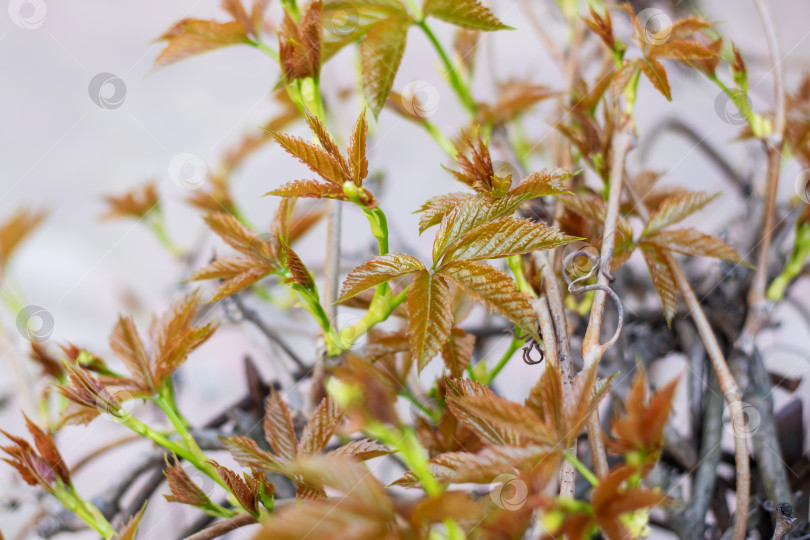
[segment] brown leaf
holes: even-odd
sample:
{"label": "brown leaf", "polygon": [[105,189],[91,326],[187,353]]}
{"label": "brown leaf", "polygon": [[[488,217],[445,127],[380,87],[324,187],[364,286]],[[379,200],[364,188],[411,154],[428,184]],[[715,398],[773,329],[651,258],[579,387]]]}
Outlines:
{"label": "brown leaf", "polygon": [[0,271],[2,271],[8,263],[13,253],[23,240],[27,236],[43,221],[46,216],[45,211],[32,211],[24,209],[19,211],[6,221],[0,225]]}
{"label": "brown leaf", "polygon": [[279,33],[279,56],[285,77],[289,81],[310,77],[316,78],[320,72],[322,28],[322,5],[320,0],[316,0],[311,2],[298,25],[285,10],[283,26]]}
{"label": "brown leaf", "polygon": [[662,249],[655,245],[646,242],[642,242],[638,245],[641,249],[648,267],[654,286],[662,304],[665,317],[670,324],[676,312],[678,301],[678,290],[674,275],[669,265]]}
{"label": "brown leaf", "polygon": [[293,283],[308,289],[312,289],[315,284],[314,279],[308,269],[300,258],[292,249],[285,245],[283,247],[286,260],[286,265],[292,276]]}
{"label": "brown leaf", "polygon": [[298,137],[283,133],[271,132],[276,141],[290,154],[298,159],[323,179],[342,188],[344,182],[351,180],[341,159],[336,158],[321,146],[306,141]]}
{"label": "brown leaf", "polygon": [[231,45],[249,42],[245,28],[239,22],[230,22],[222,23],[208,20],[190,19],[184,19],[179,21],[160,37],[158,41],[166,41],[167,45],[154,61],[154,68],[162,67],[195,55]]}
{"label": "brown leaf", "polygon": [[501,198],[492,199],[488,197],[479,195],[462,201],[449,213],[444,217],[434,240],[433,252],[434,262],[438,262],[447,249],[463,236],[478,227],[496,219],[513,213],[528,197],[524,195],[508,195]]}
{"label": "brown leaf", "polygon": [[164,495],[167,501],[181,503],[202,508],[211,506],[211,502],[207,495],[202,491],[179,464],[176,459],[170,463],[166,457],[166,465],[164,472],[172,495]]}
{"label": "brown leaf", "polygon": [[488,31],[511,29],[511,27],[505,25],[477,0],[426,0],[423,9],[425,15],[430,15],[452,24],[467,28]]}
{"label": "brown leaf", "polygon": [[264,194],[285,197],[295,197],[323,199],[321,198],[332,199],[347,200],[342,187],[332,183],[327,183],[314,180],[296,180],[287,183],[276,189]]}
{"label": "brown leaf", "polygon": [[368,161],[366,155],[366,150],[368,126],[365,116],[364,110],[358,118],[352,133],[348,150],[349,162],[354,183],[360,187],[368,174]]}
{"label": "brown leaf", "polygon": [[423,204],[417,211],[422,213],[419,220],[419,234],[423,233],[427,229],[441,222],[445,216],[457,206],[461,201],[474,197],[468,193],[458,192],[436,196],[430,199]]}
{"label": "brown leaf", "polygon": [[90,422],[103,412],[115,415],[120,411],[120,401],[113,395],[94,377],[85,369],[75,363],[66,361],[64,365],[67,371],[67,377],[69,384],[56,386],[58,392],[68,399],[74,407],[61,417],[62,424],[82,424]]}
{"label": "brown leaf", "polygon": [[530,198],[562,194],[568,191],[562,182],[571,177],[572,173],[564,169],[556,168],[549,168],[532,174],[520,181],[518,185],[509,192],[509,195],[524,195]]}
{"label": "brown leaf", "polygon": [[614,49],[615,41],[613,34],[612,20],[611,19],[609,9],[605,9],[605,16],[603,17],[593,9],[593,7],[589,5],[590,19],[582,17],[583,22],[598,36],[609,49]]}
{"label": "brown leaf", "polygon": [[267,276],[271,271],[267,269],[254,267],[246,271],[225,280],[217,289],[212,297],[208,302],[215,302],[220,300],[244,289],[252,285]]}
{"label": "brown leaf", "polygon": [[396,14],[388,17],[373,27],[362,41],[361,48],[361,56],[363,87],[365,98],[374,116],[378,116],[384,105],[391,89],[405,49],[407,35],[411,22],[407,16]]}
{"label": "brown leaf", "polygon": [[664,386],[647,399],[647,380],[643,369],[638,369],[624,401],[624,415],[616,414],[611,423],[611,438],[607,442],[608,447],[613,453],[626,454],[633,452],[642,465],[652,465],[657,461],[664,443],[664,431],[678,384],[679,378],[675,379]]}
{"label": "brown leaf", "polygon": [[747,264],[740,257],[735,249],[716,237],[708,235],[691,228],[678,229],[658,231],[646,237],[645,241],[666,249],[687,255],[711,257],[736,263]]}
{"label": "brown leaf", "polygon": [[249,257],[257,259],[264,259],[268,261],[272,261],[276,259],[270,247],[257,233],[246,227],[234,216],[222,213],[207,214],[204,219],[209,228],[231,247]]}
{"label": "brown leaf", "polygon": [[711,194],[704,192],[686,192],[674,195],[666,199],[660,204],[650,217],[646,226],[642,233],[642,237],[668,226],[681,220],[695,212],[719,196],[719,194]]}
{"label": "brown leaf", "polygon": [[251,481],[247,475],[243,478],[213,460],[207,462],[212,465],[242,507],[253,515],[258,515],[258,506],[260,494],[259,490],[260,484]]}
{"label": "brown leaf", "polygon": [[669,59],[682,61],[706,59],[711,59],[718,56],[716,52],[695,41],[685,40],[671,40],[661,44],[654,44],[650,46],[649,55],[650,59]]}
{"label": "brown leaf", "polygon": [[66,485],[71,485],[71,480],[69,470],[56,446],[51,433],[39,428],[27,415],[23,414],[26,422],[27,429],[32,436],[35,445],[40,456],[52,469]]}
{"label": "brown leaf", "polygon": [[490,310],[496,311],[531,335],[537,337],[537,320],[526,296],[517,291],[513,280],[495,268],[484,264],[478,264],[466,261],[455,261],[441,267],[441,275],[446,276],[473,298],[482,303]]}
{"label": "brown leaf", "polygon": [[623,514],[639,509],[659,505],[667,501],[668,497],[664,493],[647,491],[640,488],[629,488],[621,489],[621,484],[637,473],[637,468],[627,465],[623,465],[610,470],[606,477],[602,478],[591,494],[591,502],[598,525],[609,540],[620,540],[628,537],[627,532],[621,518]]}
{"label": "brown leaf", "polygon": [[641,58],[638,64],[644,74],[657,90],[666,97],[667,100],[671,101],[671,92],[667,74],[662,64],[653,58]]}
{"label": "brown leaf", "polygon": [[482,509],[478,502],[469,493],[462,491],[445,491],[435,497],[425,497],[414,508],[412,519],[414,523],[422,526],[437,523],[441,523],[448,519],[453,519],[463,521],[481,519],[477,516],[482,515]]}
{"label": "brown leaf", "polygon": [[410,287],[406,299],[408,311],[409,324],[408,333],[412,354],[417,360],[419,372],[440,351],[448,339],[452,325],[452,297],[448,286],[444,278],[437,274],[432,274],[423,269],[415,278]]}
{"label": "brown leaf", "polygon": [[146,502],[144,504],[139,512],[131,517],[124,525],[120,532],[114,536],[112,540],[135,540],[136,538],[137,531],[146,509]]}
{"label": "brown leaf", "polygon": [[264,430],[266,439],[276,453],[286,461],[291,462],[296,458],[298,445],[296,437],[291,414],[286,404],[282,399],[278,391],[272,389],[267,400],[264,421]]}
{"label": "brown leaf", "polygon": [[338,302],[342,302],[356,295],[365,290],[395,278],[424,270],[424,265],[416,259],[408,255],[396,253],[376,256],[369,261],[359,266],[350,272],[343,284]]}
{"label": "brown leaf", "polygon": [[133,321],[130,317],[120,317],[109,338],[110,348],[124,363],[131,376],[131,380],[142,390],[153,392],[158,391],[152,366],[144,344]]}
{"label": "brown leaf", "polygon": [[327,456],[334,456],[361,461],[364,461],[378,457],[388,455],[393,452],[379,442],[367,439],[356,440],[351,441],[328,453]]}
{"label": "brown leaf", "polygon": [[304,456],[320,453],[334,433],[343,418],[343,414],[340,410],[336,402],[330,397],[325,397],[312,414],[302,432],[300,441],[298,444],[298,454]]}
{"label": "brown leaf", "polygon": [[46,344],[32,340],[31,344],[31,350],[28,357],[41,367],[41,375],[50,377],[57,380],[61,380],[65,376],[65,371],[60,360],[48,353]]}
{"label": "brown leaf", "polygon": [[442,261],[465,260],[472,261],[507,257],[539,250],[545,250],[577,240],[578,238],[565,235],[555,229],[544,224],[525,219],[512,216],[507,216],[485,224],[471,231],[449,246],[443,257]]}
{"label": "brown leaf", "polygon": [[451,376],[461,378],[471,359],[473,352],[476,339],[474,335],[468,334],[460,328],[454,327],[451,331],[450,338],[445,345],[441,352],[445,365],[450,372]]}
{"label": "brown leaf", "polygon": [[512,121],[539,102],[559,95],[561,93],[551,90],[548,86],[533,84],[527,81],[514,80],[499,85],[498,99],[494,105],[484,107],[481,112],[484,120],[498,123]]}
{"label": "brown leaf", "polygon": [[119,196],[110,195],[103,197],[108,206],[107,212],[101,216],[101,219],[108,219],[116,217],[131,217],[140,219],[146,216],[153,210],[159,210],[159,198],[155,182],[150,182]]}
{"label": "brown leaf", "polygon": [[459,419],[463,422],[470,418],[475,418],[477,423],[484,423],[488,425],[488,429],[491,434],[493,428],[498,429],[499,435],[505,434],[511,439],[517,439],[516,441],[504,440],[495,444],[516,444],[522,447],[527,441],[539,444],[553,444],[557,442],[554,438],[554,434],[548,431],[537,414],[523,405],[493,394],[465,397],[448,396],[448,407],[458,416],[457,412],[464,411],[466,418],[460,415]]}
{"label": "brown leaf", "polygon": [[305,119],[307,124],[318,140],[321,146],[335,161],[339,166],[343,178],[349,177],[349,166],[345,159],[342,155],[337,145],[328,132],[325,126],[318,117],[308,111],[305,111]]}
{"label": "brown leaf", "polygon": [[234,436],[232,437],[221,437],[220,439],[231,456],[235,461],[244,467],[275,471],[280,470],[281,464],[277,456],[260,448],[254,440],[244,436]]}

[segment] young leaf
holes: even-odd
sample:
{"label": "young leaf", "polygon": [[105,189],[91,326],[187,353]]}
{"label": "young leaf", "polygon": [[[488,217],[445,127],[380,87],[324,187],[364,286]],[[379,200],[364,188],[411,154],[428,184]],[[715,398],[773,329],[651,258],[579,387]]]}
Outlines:
{"label": "young leaf", "polygon": [[8,263],[12,254],[26,236],[30,234],[45,218],[46,213],[26,210],[25,209],[17,212],[9,219],[0,225],[0,271],[2,271]]}
{"label": "young leaf", "polygon": [[236,250],[249,256],[271,260],[276,259],[269,245],[262,240],[257,233],[246,227],[234,216],[222,213],[207,214],[204,219],[209,228],[219,236],[223,241]]}
{"label": "young leaf", "polygon": [[136,540],[137,531],[146,509],[146,502],[139,512],[131,517],[124,525],[120,532],[111,539],[113,540]]}
{"label": "young leaf", "polygon": [[349,159],[349,163],[353,180],[357,186],[361,186],[363,181],[368,174],[368,161],[366,155],[366,142],[368,127],[364,110],[358,118],[352,133],[348,150]]}
{"label": "young leaf", "polygon": [[426,0],[423,10],[426,15],[430,15],[452,24],[467,28],[488,31],[511,29],[511,27],[505,25],[491,13],[489,9],[484,6],[477,0]]}
{"label": "young leaf", "polygon": [[471,359],[473,352],[476,339],[474,335],[468,334],[460,328],[454,327],[451,332],[450,337],[441,352],[445,365],[453,377],[461,378]]}
{"label": "young leaf", "polygon": [[517,291],[513,281],[507,275],[492,267],[484,264],[478,264],[466,261],[455,261],[445,265],[441,269],[441,275],[447,277],[473,298],[482,303],[490,310],[496,311],[531,335],[537,337],[537,320],[526,296]]}
{"label": "young leaf", "polygon": [[140,219],[148,215],[150,211],[159,209],[159,198],[155,182],[150,182],[119,196],[108,195],[104,197],[108,207],[107,212],[101,216],[101,219],[108,219],[118,217],[129,217]]}
{"label": "young leaf", "polygon": [[666,199],[660,204],[655,212],[651,216],[641,236],[645,236],[679,221],[700,209],[720,195],[703,192],[686,192]]}
{"label": "young leaf", "polygon": [[480,260],[501,258],[538,250],[545,250],[577,240],[577,238],[568,236],[549,226],[526,219],[507,216],[485,224],[473,230],[448,247],[443,259],[444,261],[461,260]]}
{"label": "young leaf", "polygon": [[[255,516],[259,514],[258,505],[260,501],[260,495],[261,489],[266,482],[263,476],[259,471],[253,470],[254,478],[249,477],[246,473],[243,478],[216,462],[210,459],[208,463],[212,465],[242,507]],[[259,478],[254,477],[258,474]]]}
{"label": "young leaf", "polygon": [[237,22],[230,22],[222,23],[214,21],[194,19],[184,19],[176,23],[157,40],[167,42],[166,46],[153,63],[155,68],[162,67],[195,55],[231,45],[249,42],[245,27]]}
{"label": "young leaf", "polygon": [[235,461],[244,467],[254,468],[262,470],[267,470],[278,471],[282,465],[277,456],[260,448],[254,440],[244,436],[234,436],[232,437],[221,437],[220,439],[227,450]]}
{"label": "young leaf", "polygon": [[304,428],[301,435],[301,439],[298,445],[298,454],[303,455],[314,455],[320,452],[326,445],[337,427],[343,418],[343,414],[338,407],[334,399],[327,396],[319,405],[312,414],[307,424]]}
{"label": "young leaf", "polygon": [[144,344],[132,319],[121,315],[109,338],[110,348],[124,363],[131,376],[134,383],[139,389],[150,392],[157,392],[158,390],[151,364]]}
{"label": "young leaf", "polygon": [[294,21],[286,11],[283,25],[279,35],[279,57],[286,80],[290,81],[309,77],[317,77],[320,70],[322,29],[321,12],[321,0],[316,0],[311,2],[298,24]]}
{"label": "young leaf", "polygon": [[524,195],[530,198],[562,194],[568,191],[562,182],[572,176],[570,172],[564,169],[558,168],[550,168],[532,174],[520,181],[518,185],[509,192],[510,195]]}
{"label": "young leaf", "polygon": [[627,454],[632,452],[646,464],[652,464],[657,460],[664,443],[664,430],[672,405],[679,380],[675,379],[661,388],[649,398],[649,403],[646,397],[648,391],[646,377],[643,369],[638,369],[624,403],[624,415],[616,414],[611,423],[612,438],[607,441],[608,449],[619,454]]}
{"label": "young leaf", "polygon": [[651,45],[649,52],[649,57],[659,59],[669,59],[681,61],[707,59],[711,59],[718,56],[714,51],[694,41],[686,40],[670,40],[665,43]]}
{"label": "young leaf", "polygon": [[392,15],[379,23],[371,29],[363,40],[361,46],[361,55],[363,87],[365,97],[375,117],[379,116],[391,89],[405,49],[407,35],[411,22],[408,18],[402,15]]}
{"label": "young leaf", "polygon": [[524,195],[508,195],[504,197],[492,199],[488,197],[479,195],[460,202],[442,221],[434,241],[433,252],[434,262],[438,262],[450,246],[456,243],[461,237],[480,226],[496,219],[513,213],[528,197]]}
{"label": "young leaf", "polygon": [[[553,434],[548,431],[539,418],[531,409],[502,397],[497,396],[493,393],[481,396],[459,397],[451,396],[447,398],[449,408],[458,416],[458,411],[464,411],[466,418],[476,418],[476,422],[488,424],[490,431],[493,427],[508,434],[512,437],[518,437],[516,443],[521,446],[528,442],[540,444],[553,444],[557,442],[554,438]],[[512,443],[502,442],[498,444],[516,444]],[[465,421],[464,417],[459,417],[460,421]]]}
{"label": "young leaf", "polygon": [[298,137],[278,132],[270,132],[276,141],[290,154],[298,159],[325,180],[341,187],[345,181],[350,180],[348,173],[340,159],[336,158],[321,146],[306,141]]}
{"label": "young leaf", "polygon": [[676,312],[678,300],[678,290],[674,275],[669,265],[662,249],[655,245],[646,242],[642,242],[638,245],[641,249],[648,267],[654,286],[662,304],[665,317],[670,324]]}
{"label": "young leaf", "polygon": [[315,286],[314,278],[298,255],[290,248],[284,244],[283,248],[286,260],[286,265],[290,272],[291,273],[293,282],[302,287],[310,289]]}
{"label": "young leaf", "polygon": [[296,458],[298,445],[296,437],[291,414],[286,404],[282,399],[278,391],[272,390],[267,399],[264,421],[264,427],[265,437],[267,441],[276,453],[290,463]]}
{"label": "young leaf", "polygon": [[451,193],[434,197],[425,202],[417,211],[423,213],[419,220],[419,235],[429,228],[441,222],[445,216],[457,206],[461,202],[472,197],[469,193],[458,192],[456,193]]}
{"label": "young leaf", "polygon": [[646,237],[645,241],[666,249],[687,255],[711,257],[736,263],[745,264],[735,249],[716,237],[705,234],[695,229],[688,228],[658,231]]}
{"label": "young leaf", "polygon": [[420,371],[442,348],[448,339],[452,325],[452,297],[449,287],[442,276],[422,270],[416,277],[411,285],[407,295],[407,304],[409,319],[408,333],[412,353],[417,360]]}
{"label": "young leaf", "polygon": [[388,455],[392,453],[390,450],[379,442],[367,439],[362,439],[349,442],[328,453],[327,456],[333,456],[360,461],[364,461],[378,457]]}
{"label": "young leaf", "polygon": [[164,495],[167,501],[181,503],[203,508],[211,505],[211,501],[207,496],[188,475],[175,459],[171,464],[166,456],[166,465],[164,472],[172,495]]}
{"label": "young leaf", "polygon": [[667,101],[671,101],[671,91],[666,71],[661,63],[652,58],[641,58],[639,61],[639,66],[644,74],[657,90],[666,97]]}
{"label": "young leaf", "polygon": [[365,290],[395,278],[424,270],[424,265],[418,260],[408,255],[400,254],[386,254],[377,256],[371,260],[359,266],[350,272],[343,284],[338,302],[342,302],[356,295]]}
{"label": "young leaf", "polygon": [[308,180],[297,180],[289,182],[274,190],[265,193],[265,196],[270,195],[285,197],[311,198],[322,199],[321,198],[347,200],[341,185],[341,186],[331,183],[322,182],[315,180]]}

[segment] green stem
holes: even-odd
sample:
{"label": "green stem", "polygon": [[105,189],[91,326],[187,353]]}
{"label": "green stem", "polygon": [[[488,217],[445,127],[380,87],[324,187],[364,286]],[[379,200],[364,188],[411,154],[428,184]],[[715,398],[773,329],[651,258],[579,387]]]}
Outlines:
{"label": "green stem", "polygon": [[563,454],[564,458],[575,467],[575,468],[585,479],[589,481],[592,486],[597,486],[599,482],[598,478],[579,460],[573,455],[566,451]]}
{"label": "green stem", "polygon": [[420,20],[417,24],[423,31],[438,53],[447,73],[450,84],[467,110],[474,116],[477,112],[477,105],[471,94],[469,89],[450,60],[445,50],[425,20]]}
{"label": "green stem", "polygon": [[810,223],[797,224],[793,251],[783,270],[773,281],[769,287],[767,293],[767,298],[772,301],[777,302],[783,298],[789,285],[801,272],[805,262],[810,254]]}
{"label": "green stem", "polygon": [[348,350],[358,338],[366,333],[375,325],[387,319],[390,315],[406,298],[407,288],[394,297],[374,298],[367,312],[358,323],[343,329],[336,333],[332,331],[327,337],[327,349],[329,349],[330,341],[333,349],[337,349],[336,355],[343,351]]}
{"label": "green stem", "polygon": [[521,255],[514,255],[507,258],[507,262],[514,275],[518,291],[526,294],[534,298],[537,296],[533,288],[528,281],[524,272]]}
{"label": "green stem", "polygon": [[167,232],[164,225],[162,216],[160,213],[156,213],[150,221],[150,227],[156,235],[163,246],[174,256],[181,256],[184,254],[183,250],[172,241]]}
{"label": "green stem", "polygon": [[441,419],[438,415],[436,411],[432,410],[427,407],[405,386],[403,386],[400,391],[400,395],[401,395],[409,401],[420,410],[427,416],[437,425]]}
{"label": "green stem", "polygon": [[485,376],[480,382],[483,384],[488,386],[495,379],[515,353],[523,345],[524,341],[516,337],[513,337],[509,347],[502,357],[490,373]]}
{"label": "green stem", "polygon": [[85,523],[106,539],[114,537],[116,533],[112,526],[108,521],[95,506],[81,498],[71,487],[65,486],[60,484],[54,488],[53,494],[61,504],[81,518]]}
{"label": "green stem", "polygon": [[250,44],[259,50],[263,52],[269,56],[277,62],[279,61],[279,56],[278,52],[273,49],[266,44],[260,41],[251,41]]}

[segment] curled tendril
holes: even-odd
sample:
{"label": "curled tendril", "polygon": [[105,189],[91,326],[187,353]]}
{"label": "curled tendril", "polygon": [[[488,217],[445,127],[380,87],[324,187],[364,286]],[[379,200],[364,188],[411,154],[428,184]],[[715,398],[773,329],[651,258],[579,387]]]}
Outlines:
{"label": "curled tendril", "polygon": [[[585,250],[579,250],[566,256],[563,262],[563,269],[562,274],[568,286],[568,291],[573,294],[579,295],[589,291],[601,290],[609,295],[614,301],[617,307],[618,313],[618,320],[616,329],[610,340],[601,346],[603,353],[612,347],[618,339],[622,329],[623,323],[623,305],[617,294],[609,286],[601,284],[583,285],[577,285],[577,283],[592,278],[596,272],[600,271],[601,261],[594,255]],[[567,272],[568,265],[578,256],[584,256],[588,258],[593,266],[587,274],[572,281]],[[604,267],[601,272],[611,282],[615,279]]]}
{"label": "curled tendril", "polygon": [[[544,350],[541,346],[535,339],[530,337],[525,347],[523,347],[523,358],[524,362],[528,365],[535,365],[539,364],[544,360],[545,356]],[[532,351],[535,350],[539,353],[539,358],[536,359],[532,357]]]}

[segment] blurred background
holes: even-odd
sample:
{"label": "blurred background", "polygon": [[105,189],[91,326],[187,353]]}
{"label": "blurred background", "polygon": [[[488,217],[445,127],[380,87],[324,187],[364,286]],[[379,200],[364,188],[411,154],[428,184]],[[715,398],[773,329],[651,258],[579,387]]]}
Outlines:
{"label": "blurred background", "polygon": [[[37,371],[27,360],[27,341],[15,328],[20,306],[40,306],[52,320],[49,343],[74,342],[105,358],[112,358],[106,339],[119,313],[132,314],[143,327],[189,287],[180,283],[222,247],[205,228],[200,213],[185,202],[190,188],[172,180],[170,165],[178,155],[191,154],[205,164],[202,170],[215,171],[226,152],[265,123],[279,108],[269,97],[279,75],[276,63],[253,47],[232,47],[201,55],[166,68],[151,69],[162,45],[154,41],[176,21],[185,17],[226,19],[217,0],[138,1],[82,0],[72,2],[10,0],[7,13],[0,13],[0,90],[0,222],[24,206],[48,211],[47,219],[17,253],[2,282],[2,358],[0,362],[0,426],[13,434],[24,431],[20,409],[36,416],[30,386]],[[630,170],[649,168],[668,173],[661,181],[724,194],[691,222],[695,226],[734,239],[728,220],[745,210],[720,170],[704,158],[691,140],[665,133],[645,149],[643,141],[669,118],[679,119],[720,151],[741,174],[764,175],[764,159],[758,143],[734,141],[740,129],[713,83],[673,65],[669,73],[674,101],[669,103],[643,80],[637,110],[642,149],[630,154]],[[389,217],[392,249],[428,259],[433,235],[416,236],[416,209],[429,197],[461,188],[439,165],[453,165],[421,128],[384,110],[370,140],[369,161],[379,183],[373,190]],[[552,0],[499,0],[488,3],[498,17],[516,30],[485,35],[478,52],[474,96],[482,102],[493,98],[496,82],[521,79],[559,89],[563,78],[525,12],[529,8],[551,38],[562,44],[566,35],[555,4]],[[274,378],[278,354],[252,328],[225,323],[212,340],[195,353],[181,373],[180,402],[192,422],[204,422],[244,392],[242,357],[251,354],[268,380]],[[740,48],[747,63],[754,111],[771,110],[773,90],[762,27],[753,4],[747,0],[651,3],[667,11],[698,12],[718,23],[717,31]],[[288,180],[308,177],[304,168],[274,145],[266,145],[232,176],[233,196],[245,216],[262,231],[267,230],[278,201],[261,195]],[[394,90],[416,85],[427,95],[432,121],[451,137],[469,120],[440,74],[435,52],[422,34],[412,30]],[[157,182],[169,238],[181,248],[200,254],[193,262],[172,257],[147,228],[133,220],[99,220],[106,209],[102,196],[126,192],[150,180]],[[809,330],[788,304],[774,315],[781,327],[760,337],[767,364],[790,376],[806,378],[797,394],[808,400]],[[334,130],[345,144],[359,109],[357,48],[349,47],[325,65],[321,81]],[[793,90],[802,71],[810,68],[810,6],[806,0],[770,1],[782,52],[788,92]],[[11,468],[0,464],[0,530],[12,540],[40,509],[54,507],[12,474]],[[78,488],[87,496],[95,495],[149,447],[139,443],[106,456],[77,476]],[[69,465],[124,431],[114,423],[100,420],[87,427],[67,428],[58,438]],[[346,207],[342,233],[345,271],[369,258],[374,243],[361,212]],[[185,509],[160,503],[148,511],[149,538],[172,538],[191,520]],[[278,310],[267,315],[305,358],[313,358],[315,329]],[[528,136],[541,150],[530,159],[535,170],[550,165],[542,150],[550,131],[551,103],[538,106],[524,124]],[[517,360],[506,367],[498,386],[511,398],[522,399],[537,376],[533,368]],[[313,269],[323,265],[325,228],[322,223],[304,239],[298,252]],[[781,171],[780,200],[795,196],[799,168],[790,164]],[[654,376],[666,380],[684,370],[683,359],[673,358],[657,364]],[[438,38],[449,46],[455,30],[437,21]],[[806,281],[792,293],[809,307],[810,289]],[[280,20],[279,2],[271,3],[268,21]],[[493,359],[510,339],[492,345]],[[249,538],[249,527],[230,536]],[[299,122],[292,131],[306,134]],[[776,407],[784,397],[776,390]]]}

